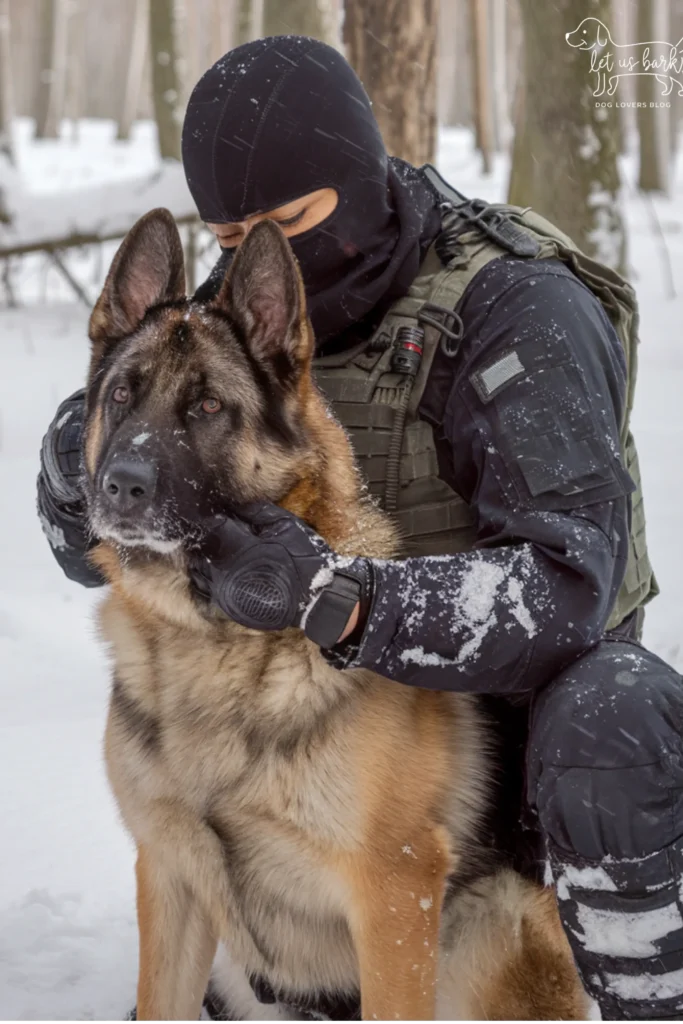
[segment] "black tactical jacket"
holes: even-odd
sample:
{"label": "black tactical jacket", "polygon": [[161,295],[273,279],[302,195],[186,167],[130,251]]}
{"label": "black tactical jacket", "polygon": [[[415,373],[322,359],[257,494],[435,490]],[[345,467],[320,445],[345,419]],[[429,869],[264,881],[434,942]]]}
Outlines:
{"label": "black tactical jacket", "polygon": [[[420,406],[420,414],[433,425],[438,448],[440,475],[472,505],[477,518],[477,541],[473,552],[374,564],[375,596],[363,635],[326,654],[339,667],[364,666],[400,682],[439,689],[523,695],[547,681],[566,663],[590,647],[602,635],[626,565],[631,482],[619,459],[619,426],[625,401],[626,371],[621,345],[598,300],[562,263],[554,260],[531,261],[507,256],[487,264],[471,282],[460,308],[465,333],[455,359],[438,352]],[[65,518],[40,477],[38,504],[60,542],[52,546],[56,559],[70,578],[92,587],[101,581],[85,559],[86,539],[72,507]],[[489,394],[481,390],[482,375],[513,348],[525,370]],[[605,440],[603,465],[584,467],[584,439],[596,435]],[[549,496],[542,479],[550,466],[554,481],[566,479],[565,493]]]}

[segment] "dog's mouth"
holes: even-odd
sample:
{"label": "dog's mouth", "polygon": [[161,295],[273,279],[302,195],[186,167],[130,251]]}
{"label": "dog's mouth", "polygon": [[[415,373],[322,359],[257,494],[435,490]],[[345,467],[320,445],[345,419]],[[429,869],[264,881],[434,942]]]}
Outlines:
{"label": "dog's mouth", "polygon": [[101,539],[113,542],[119,546],[127,548],[145,548],[160,554],[170,554],[180,549],[183,545],[182,539],[169,539],[160,534],[153,532],[141,532],[110,527],[99,533]]}
{"label": "dog's mouth", "polygon": [[93,535],[99,539],[127,549],[143,548],[158,554],[169,555],[196,543],[200,532],[198,528],[166,513],[145,515],[140,519],[133,519],[109,516],[100,509],[94,509],[89,516],[90,526]]}

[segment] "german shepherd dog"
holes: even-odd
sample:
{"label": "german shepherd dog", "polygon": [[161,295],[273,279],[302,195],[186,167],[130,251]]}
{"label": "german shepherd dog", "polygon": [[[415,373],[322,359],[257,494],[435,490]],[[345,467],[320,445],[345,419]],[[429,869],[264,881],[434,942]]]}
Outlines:
{"label": "german shepherd dog", "polygon": [[[204,517],[227,513],[246,502],[270,499],[302,517],[341,554],[391,558],[400,545],[390,521],[364,494],[348,439],[312,382],[311,364],[314,342],[297,265],[282,231],[267,221],[253,228],[239,249],[215,300],[204,304],[186,298],[182,246],[171,214],[157,209],[137,222],[118,250],[90,322],[92,353],[87,394],[85,469],[89,523],[100,542],[94,557],[112,586],[100,612],[101,632],[113,655],[114,671],[105,744],[109,778],[125,824],[137,845],[137,907],[140,957],[137,1011],[140,1020],[198,1019],[207,985],[217,986],[234,1019],[297,1019],[286,1006],[314,1006],[325,996],[359,1002],[364,1019],[584,1019],[587,1006],[559,920],[553,893],[489,863],[477,829],[493,794],[487,728],[475,698],[402,686],[365,670],[338,671],[297,628],[270,634],[246,629],[227,618],[193,588],[188,570]],[[281,998],[265,1007],[252,993],[254,979]],[[485,867],[471,883],[472,862]]]}

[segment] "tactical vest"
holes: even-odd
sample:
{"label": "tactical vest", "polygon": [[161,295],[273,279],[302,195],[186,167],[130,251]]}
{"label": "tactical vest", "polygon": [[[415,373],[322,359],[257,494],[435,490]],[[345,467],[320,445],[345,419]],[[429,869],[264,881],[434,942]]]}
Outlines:
{"label": "tactical vest", "polygon": [[624,347],[628,373],[628,388],[621,434],[622,459],[634,482],[629,557],[625,576],[607,627],[613,628],[658,592],[646,549],[645,520],[637,453],[629,427],[636,376],[638,312],[634,290],[617,273],[584,255],[567,235],[532,210],[464,198],[428,166],[423,170],[442,196],[442,231],[428,251],[409,293],[391,306],[371,338],[340,354],[318,357],[313,364],[316,380],[351,439],[359,465],[370,492],[397,521],[403,541],[402,555],[450,554],[472,550],[476,539],[476,518],[468,503],[440,477],[432,426],[418,416],[418,410],[438,345],[449,355],[456,355],[463,328],[457,311],[468,284],[488,262],[507,253],[531,259],[558,258],[599,298]]}

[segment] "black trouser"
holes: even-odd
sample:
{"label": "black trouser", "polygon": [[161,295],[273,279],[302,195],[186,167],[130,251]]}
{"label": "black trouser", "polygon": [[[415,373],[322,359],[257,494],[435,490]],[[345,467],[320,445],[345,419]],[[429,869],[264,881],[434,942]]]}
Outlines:
{"label": "black trouser", "polygon": [[536,697],[531,718],[527,779],[529,804],[536,810],[546,843],[563,922],[587,991],[598,1001],[604,1019],[683,1019],[683,679],[670,667],[631,638],[612,634],[566,669]]}

